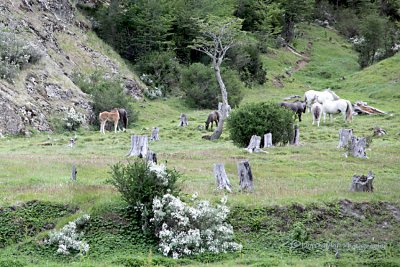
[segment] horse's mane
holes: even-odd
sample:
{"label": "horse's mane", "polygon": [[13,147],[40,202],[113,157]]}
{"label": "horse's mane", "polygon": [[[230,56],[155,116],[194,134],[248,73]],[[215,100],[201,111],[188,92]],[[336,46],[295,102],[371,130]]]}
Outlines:
{"label": "horse's mane", "polygon": [[340,97],[334,93],[331,89],[332,88],[328,88],[324,90],[324,92],[328,92],[329,93],[333,96],[334,100],[336,100],[340,99]]}

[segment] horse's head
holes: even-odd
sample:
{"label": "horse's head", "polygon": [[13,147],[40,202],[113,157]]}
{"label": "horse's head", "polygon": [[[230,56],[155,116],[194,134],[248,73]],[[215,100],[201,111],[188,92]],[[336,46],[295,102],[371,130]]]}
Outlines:
{"label": "horse's head", "polygon": [[205,128],[207,131],[209,127],[209,123],[208,119],[205,123]]}

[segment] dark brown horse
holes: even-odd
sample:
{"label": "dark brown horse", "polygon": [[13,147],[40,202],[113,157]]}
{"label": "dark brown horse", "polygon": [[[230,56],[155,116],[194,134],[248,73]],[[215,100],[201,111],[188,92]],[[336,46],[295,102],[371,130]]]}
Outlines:
{"label": "dark brown horse", "polygon": [[305,113],[306,109],[306,102],[304,101],[300,101],[298,100],[294,102],[282,102],[281,101],[280,106],[285,107],[290,109],[297,114],[300,122],[301,122],[301,113]]}
{"label": "dark brown horse", "polygon": [[120,123],[121,122],[123,127],[122,130],[126,130],[127,129],[128,119],[127,111],[125,109],[121,108],[118,109],[120,119]]}
{"label": "dark brown horse", "polygon": [[207,121],[206,119],[205,126],[206,130],[208,130],[210,122],[211,124],[211,130],[213,126],[213,122],[217,123],[216,124],[217,127],[218,125],[218,121],[219,123],[220,116],[218,111],[215,111],[211,112],[208,116]]}

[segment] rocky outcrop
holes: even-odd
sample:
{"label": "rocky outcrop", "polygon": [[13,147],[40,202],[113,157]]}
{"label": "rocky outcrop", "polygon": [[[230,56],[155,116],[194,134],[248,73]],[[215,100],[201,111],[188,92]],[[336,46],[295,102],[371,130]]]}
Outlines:
{"label": "rocky outcrop", "polygon": [[7,133],[11,134],[26,133],[31,129],[42,131],[51,131],[51,121],[55,118],[59,118],[72,107],[85,115],[89,119],[92,114],[89,96],[82,92],[72,81],[75,74],[90,74],[100,69],[106,77],[118,76],[125,82],[125,92],[135,98],[140,97],[144,87],[141,83],[112,49],[105,44],[90,30],[91,24],[76,9],[69,0],[2,0],[0,4],[0,31],[5,31],[13,33],[15,37],[25,41],[39,50],[43,53],[42,59],[37,63],[22,70],[12,82],[0,78],[0,133]]}

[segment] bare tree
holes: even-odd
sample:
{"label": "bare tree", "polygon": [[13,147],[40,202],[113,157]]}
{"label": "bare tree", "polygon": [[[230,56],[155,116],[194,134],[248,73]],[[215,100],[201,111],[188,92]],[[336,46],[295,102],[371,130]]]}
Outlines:
{"label": "bare tree", "polygon": [[204,53],[211,58],[213,67],[217,81],[221,91],[222,100],[221,117],[217,128],[211,136],[210,140],[218,139],[222,134],[224,122],[227,116],[227,111],[229,106],[227,90],[221,76],[221,65],[225,57],[228,50],[239,43],[239,37],[241,33],[240,28],[241,30],[242,19],[228,17],[223,18],[212,16],[208,16],[207,19],[198,19],[197,22],[202,35],[194,40],[194,44],[191,48]]}

